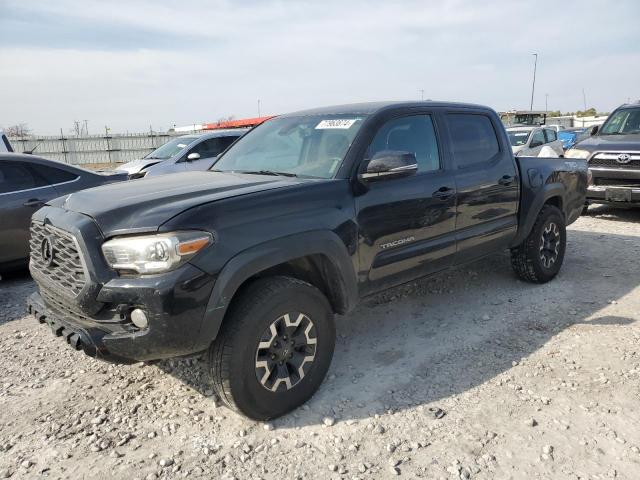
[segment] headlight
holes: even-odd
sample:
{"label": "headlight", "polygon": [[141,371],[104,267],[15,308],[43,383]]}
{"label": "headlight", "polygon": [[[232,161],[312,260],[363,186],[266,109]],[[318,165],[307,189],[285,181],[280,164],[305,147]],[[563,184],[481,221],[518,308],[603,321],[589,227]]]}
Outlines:
{"label": "headlight", "polygon": [[115,238],[106,242],[102,246],[103,255],[111,268],[121,271],[132,271],[142,274],[151,274],[165,272],[175,269],[213,242],[212,235],[206,232],[198,231],[184,231],[144,236],[132,236]]}
{"label": "headlight", "polygon": [[147,171],[141,171],[129,175],[129,179],[131,180],[136,179],[143,178],[147,175]]}
{"label": "headlight", "polygon": [[565,152],[565,158],[570,158],[585,159],[589,157],[590,156],[590,152],[588,151],[579,149],[571,148]]}

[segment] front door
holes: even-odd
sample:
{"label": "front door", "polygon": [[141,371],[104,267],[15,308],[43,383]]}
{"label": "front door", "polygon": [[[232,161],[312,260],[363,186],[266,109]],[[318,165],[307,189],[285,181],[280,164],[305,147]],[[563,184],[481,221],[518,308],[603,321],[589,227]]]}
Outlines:
{"label": "front door", "polygon": [[415,153],[419,169],[414,176],[370,182],[367,192],[356,198],[357,221],[359,228],[359,253],[361,294],[366,295],[445,268],[451,264],[455,251],[455,223],[456,197],[454,177],[445,167],[437,139],[433,116],[427,113],[395,117],[385,122],[378,130],[365,155],[365,161],[380,151],[389,150]]}
{"label": "front door", "polygon": [[[237,137],[214,137],[203,141],[191,148],[185,157],[184,168],[189,171],[202,171],[207,170],[211,167],[218,155],[228,147]],[[188,160],[187,158],[190,153],[198,153],[201,157],[196,160]]]}
{"label": "front door", "polygon": [[522,153],[522,156],[530,156],[537,157],[546,141],[543,131],[539,129],[532,132],[530,141],[526,151]]}

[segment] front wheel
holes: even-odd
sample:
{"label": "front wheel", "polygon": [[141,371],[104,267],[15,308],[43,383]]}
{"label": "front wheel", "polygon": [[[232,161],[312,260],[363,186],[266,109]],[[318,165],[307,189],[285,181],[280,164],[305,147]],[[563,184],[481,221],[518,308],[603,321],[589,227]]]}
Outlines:
{"label": "front wheel", "polygon": [[566,246],[566,229],[564,217],[557,207],[550,205],[545,205],[539,213],[535,223],[530,233],[523,243],[511,250],[511,261],[513,269],[520,278],[526,281],[534,283],[545,283],[553,279],[559,271],[563,262]]}
{"label": "front wheel", "polygon": [[308,400],[320,386],[330,365],[335,345],[335,329],[332,310],[326,297],[315,287],[305,282],[289,277],[270,277],[256,280],[243,289],[234,301],[217,337],[209,351],[209,365],[216,393],[227,406],[255,420],[265,420],[286,414]]}

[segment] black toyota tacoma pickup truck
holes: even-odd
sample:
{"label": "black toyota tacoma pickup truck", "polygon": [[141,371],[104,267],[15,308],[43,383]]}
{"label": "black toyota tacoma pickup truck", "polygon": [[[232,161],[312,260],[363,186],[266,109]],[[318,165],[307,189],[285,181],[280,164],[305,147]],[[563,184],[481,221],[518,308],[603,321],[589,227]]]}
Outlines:
{"label": "black toyota tacoma pickup truck", "polygon": [[627,104],[619,107],[609,116],[601,128],[593,127],[591,136],[576,145],[565,153],[566,158],[586,159],[594,181],[589,186],[587,193],[587,203],[602,204],[608,204],[614,206],[640,206],[640,104]]}
{"label": "black toyota tacoma pickup truck", "polygon": [[330,365],[335,343],[334,313],[346,314],[365,296],[509,248],[514,270],[524,280],[540,283],[552,280],[562,265],[566,241],[565,226],[580,216],[587,186],[587,161],[522,157],[514,158],[507,135],[496,113],[489,108],[465,104],[421,102],[361,104],[324,108],[279,116],[253,129],[221,155],[210,171],[169,175],[86,190],[53,201],[33,215],[30,270],[40,289],[29,298],[29,310],[75,347],[96,358],[118,362],[146,361],[206,352],[215,389],[226,404],[253,419],[275,418],[302,404],[318,389]]}

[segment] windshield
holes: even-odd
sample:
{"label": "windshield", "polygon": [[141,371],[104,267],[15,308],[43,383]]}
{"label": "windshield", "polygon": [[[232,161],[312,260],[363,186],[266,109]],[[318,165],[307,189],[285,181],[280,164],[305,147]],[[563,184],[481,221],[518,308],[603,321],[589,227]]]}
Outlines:
{"label": "windshield", "polygon": [[511,130],[507,132],[510,142],[512,146],[521,146],[526,144],[528,139],[531,132],[524,130]]}
{"label": "windshield", "polygon": [[619,135],[640,133],[640,107],[636,108],[627,108],[616,111],[607,119],[600,131],[600,135]]}
{"label": "windshield", "polygon": [[173,157],[179,153],[198,137],[194,136],[185,136],[177,138],[166,143],[149,154],[145,158],[167,159]]}
{"label": "windshield", "polygon": [[309,116],[275,118],[264,123],[248,133],[233,145],[211,168],[217,171],[260,172],[320,178],[332,178],[340,166],[347,151],[364,120],[365,115],[315,115]]}

